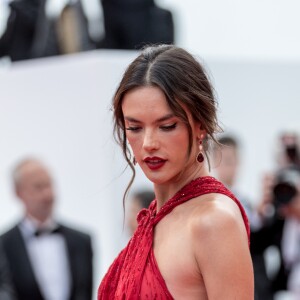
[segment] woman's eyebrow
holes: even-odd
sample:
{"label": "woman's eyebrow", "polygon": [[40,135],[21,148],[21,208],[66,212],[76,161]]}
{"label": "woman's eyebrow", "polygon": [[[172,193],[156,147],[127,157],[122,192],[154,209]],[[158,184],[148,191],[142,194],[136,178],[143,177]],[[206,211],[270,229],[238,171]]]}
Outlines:
{"label": "woman's eyebrow", "polygon": [[156,123],[157,123],[168,120],[176,116],[172,113],[171,113],[169,114],[168,114],[162,117],[157,120],[156,119]]}
{"label": "woman's eyebrow", "polygon": [[[176,116],[172,113],[171,113],[169,114],[168,114],[156,120],[155,119],[155,123],[157,123],[168,120]],[[127,121],[135,123],[142,123],[142,121],[141,121],[129,116],[124,116],[124,119]]]}
{"label": "woman's eyebrow", "polygon": [[142,122],[132,117],[128,116],[124,116],[124,119],[127,121],[137,123],[139,123]]}

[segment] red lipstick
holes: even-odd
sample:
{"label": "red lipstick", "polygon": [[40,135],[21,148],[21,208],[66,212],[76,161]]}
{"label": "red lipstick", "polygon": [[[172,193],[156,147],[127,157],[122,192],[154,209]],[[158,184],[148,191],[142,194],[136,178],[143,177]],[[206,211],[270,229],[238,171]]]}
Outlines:
{"label": "red lipstick", "polygon": [[148,157],[143,160],[151,170],[156,170],[160,169],[165,163],[167,161],[159,157]]}

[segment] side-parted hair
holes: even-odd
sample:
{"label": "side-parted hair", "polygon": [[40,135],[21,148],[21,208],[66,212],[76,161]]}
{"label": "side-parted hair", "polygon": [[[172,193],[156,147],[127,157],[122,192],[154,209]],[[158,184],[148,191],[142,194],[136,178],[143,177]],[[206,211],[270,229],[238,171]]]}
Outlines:
{"label": "side-parted hair", "polygon": [[124,118],[122,108],[122,102],[125,94],[129,91],[135,88],[149,86],[157,87],[162,90],[165,95],[168,104],[175,116],[179,117],[186,125],[189,133],[189,141],[188,154],[191,155],[193,132],[185,109],[190,113],[193,119],[201,124],[201,129],[205,130],[207,135],[203,144],[205,152],[208,150],[208,140],[210,139],[216,142],[214,134],[221,131],[217,121],[217,103],[214,96],[213,88],[203,67],[195,58],[184,49],[171,45],[147,46],[142,52],[129,66],[125,72],[113,99],[114,123],[114,129],[116,141],[121,145],[124,156],[133,173],[131,180],[124,194],[124,200],[135,176],[135,170],[131,160],[132,155],[127,144]]}

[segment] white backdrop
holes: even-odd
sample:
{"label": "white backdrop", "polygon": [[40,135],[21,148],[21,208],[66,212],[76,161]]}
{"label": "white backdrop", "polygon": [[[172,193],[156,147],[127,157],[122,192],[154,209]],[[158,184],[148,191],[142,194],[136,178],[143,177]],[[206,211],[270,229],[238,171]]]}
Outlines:
{"label": "white backdrop", "polygon": [[[112,96],[126,66],[136,54],[135,52],[120,52],[97,51],[71,56],[45,59],[13,64],[12,68],[0,71],[0,209],[0,231],[2,232],[20,217],[20,206],[12,191],[10,177],[10,172],[16,161],[27,155],[37,155],[50,166],[56,183],[58,198],[57,215],[69,223],[92,233],[95,245],[95,266],[97,283],[119,250],[124,240],[122,220],[122,196],[129,177],[129,173],[121,174],[125,165],[121,153],[112,138],[112,128],[110,106]],[[299,129],[300,95],[300,63],[266,63],[245,60],[241,62],[207,59],[205,63],[209,70],[218,95],[219,103],[219,115],[224,128],[241,137],[244,150],[244,162],[239,185],[255,201],[259,193],[259,180],[263,171],[272,168],[275,140],[278,133],[281,129],[293,127]],[[147,184],[142,175],[138,172],[136,185]]]}

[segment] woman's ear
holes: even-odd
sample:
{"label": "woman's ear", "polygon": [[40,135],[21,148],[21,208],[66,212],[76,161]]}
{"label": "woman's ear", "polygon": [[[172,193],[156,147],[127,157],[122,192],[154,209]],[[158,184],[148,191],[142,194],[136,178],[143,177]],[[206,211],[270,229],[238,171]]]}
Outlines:
{"label": "woman's ear", "polygon": [[195,135],[197,138],[197,140],[202,141],[204,138],[205,140],[205,138],[207,134],[206,130],[204,129],[203,128],[202,124],[199,122],[198,122],[194,125],[196,125],[195,128]]}

